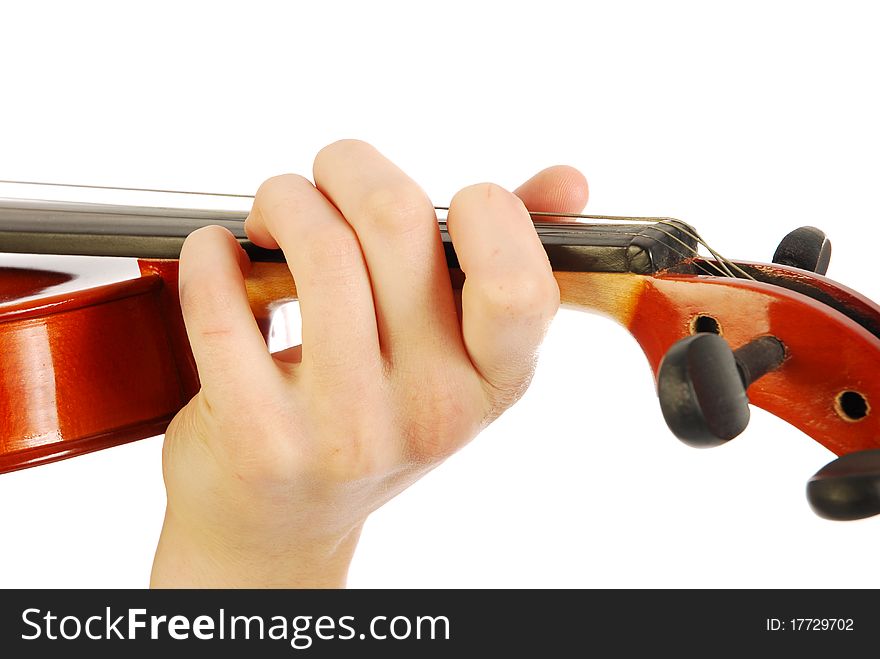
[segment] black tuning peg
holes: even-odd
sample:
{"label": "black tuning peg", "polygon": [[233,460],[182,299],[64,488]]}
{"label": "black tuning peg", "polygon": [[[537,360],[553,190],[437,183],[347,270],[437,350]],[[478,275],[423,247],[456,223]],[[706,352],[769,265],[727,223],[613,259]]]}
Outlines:
{"label": "black tuning peg", "polygon": [[805,226],[794,230],[785,236],[779,244],[772,259],[773,263],[795,267],[822,275],[826,273],[829,265],[831,254],[831,242],[820,229],[809,226]]}
{"label": "black tuning peg", "polygon": [[785,357],[785,348],[780,340],[772,336],[762,336],[733,351],[721,336],[711,333],[699,333],[683,339],[673,345],[663,358],[658,373],[658,394],[663,415],[671,431],[686,444],[701,448],[718,446],[740,434],[747,426],[750,416],[746,390],[752,382],[780,366]]}
{"label": "black tuning peg", "polygon": [[807,498],[812,508],[819,516],[833,520],[856,520],[880,514],[880,448],[855,452],[838,458],[828,464],[816,473],[807,484]]}

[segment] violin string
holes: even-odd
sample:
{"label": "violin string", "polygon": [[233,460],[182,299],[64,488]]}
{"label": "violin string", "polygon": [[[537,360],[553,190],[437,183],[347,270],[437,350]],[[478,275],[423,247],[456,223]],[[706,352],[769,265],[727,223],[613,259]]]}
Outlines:
{"label": "violin string", "polygon": [[[741,274],[745,278],[755,280],[752,276],[731,260],[724,257],[710,246],[695,230],[693,231],[675,225],[679,230],[695,240],[701,245],[705,247],[710,253],[719,262],[730,277],[736,277],[727,266],[731,266]],[[673,224],[667,221],[662,221],[658,223],[669,224]]]}
{"label": "violin string", "polygon": [[254,195],[231,193],[205,192],[152,188],[128,187],[103,185],[85,184],[79,184],[15,180],[6,180],[0,179],[0,184],[26,185],[39,186],[118,191],[159,193],[236,198],[247,198],[252,199]]}
{"label": "violin string", "polygon": [[[534,212],[529,211],[531,216],[542,216],[607,220],[645,222],[671,226],[688,236],[707,249],[710,253],[721,265],[723,271],[716,266],[722,276],[737,278],[730,270],[728,266],[738,271],[743,278],[754,280],[752,276],[729,259],[723,256],[709,245],[696,231],[691,231],[683,226],[674,218],[667,217],[594,215],[588,215],[572,213]],[[699,256],[698,251],[672,233],[663,231],[657,226],[652,227],[685,246],[695,256]],[[435,207],[439,210],[448,210],[448,207]],[[640,234],[630,234],[635,236]]]}
{"label": "violin string", "polygon": [[[735,276],[728,267],[728,264],[733,266],[739,270],[746,278],[753,279],[749,274],[742,270],[734,263],[720,254],[711,247],[696,231],[692,232],[685,228],[675,225],[673,225],[683,233],[695,240],[699,245],[703,245],[717,261],[719,265],[719,269],[724,271],[725,275],[734,278]],[[688,245],[670,233],[666,234],[688,246]],[[672,225],[672,222],[662,221],[657,224],[663,224]],[[694,254],[697,255],[697,250],[694,248]]]}
{"label": "violin string", "polygon": [[[667,248],[686,259],[695,257],[699,257],[698,250],[669,231],[665,231],[657,227],[652,227],[657,231],[665,235],[684,246],[688,252],[683,252],[671,245],[666,245]],[[706,260],[705,263],[716,271],[715,273],[708,270],[699,263],[693,262],[694,265],[699,268],[705,273],[709,275],[718,275],[724,277],[735,277],[721,262],[721,265],[712,261]],[[676,225],[676,228],[692,237],[695,237],[687,231]],[[645,234],[632,233],[633,236],[642,236]],[[661,242],[654,237],[648,237],[656,242]],[[698,242],[702,244],[700,240],[695,238]]]}
{"label": "violin string", "polygon": [[[736,278],[730,268],[734,268],[743,278],[755,279],[730,259],[724,257],[710,246],[696,231],[690,231],[673,218],[660,216],[624,216],[600,214],[589,214],[566,212],[529,211],[531,217],[555,217],[571,219],[637,222],[668,225],[673,227],[701,245],[715,258],[716,262],[704,260],[707,265],[715,269],[720,276]],[[155,188],[66,183],[22,180],[0,179],[0,184],[21,185],[133,192],[140,192],[248,199],[253,199],[254,195],[247,194]],[[698,250],[672,233],[655,226],[656,230],[684,246],[688,251],[686,253],[669,245],[666,246],[683,258],[699,257]],[[625,235],[646,237],[659,243],[657,238],[637,233],[625,232]],[[714,274],[698,263],[693,263],[707,274]],[[449,211],[449,206],[435,206],[434,210]]]}
{"label": "violin string", "polygon": [[[671,245],[664,245],[669,249],[684,259],[690,259],[699,255],[697,250],[674,234],[663,230],[657,227],[651,227],[686,247],[686,252]],[[705,266],[698,262],[691,262],[695,267],[700,269],[705,274],[710,276],[735,277],[714,262],[709,260],[704,260]],[[647,238],[656,242],[661,243],[657,238],[640,233],[634,232],[623,232],[624,235]],[[709,271],[706,266],[712,267],[716,272]]]}

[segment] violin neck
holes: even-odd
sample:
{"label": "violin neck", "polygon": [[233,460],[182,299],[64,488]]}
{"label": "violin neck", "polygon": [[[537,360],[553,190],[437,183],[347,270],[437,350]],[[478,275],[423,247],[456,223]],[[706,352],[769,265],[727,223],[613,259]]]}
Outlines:
{"label": "violin neck", "polygon": [[[227,227],[255,262],[275,262],[284,260],[280,250],[265,250],[248,241],[244,228],[247,212],[237,211],[166,208],[36,200],[0,199],[0,252],[128,257],[146,259],[178,259],[185,236],[206,224]],[[535,223],[536,229],[554,270],[558,272],[623,272],[647,274],[671,268],[696,255],[695,234],[689,226],[676,220],[648,223],[588,224],[568,221]],[[439,226],[450,268],[458,268],[458,261],[443,219]]]}

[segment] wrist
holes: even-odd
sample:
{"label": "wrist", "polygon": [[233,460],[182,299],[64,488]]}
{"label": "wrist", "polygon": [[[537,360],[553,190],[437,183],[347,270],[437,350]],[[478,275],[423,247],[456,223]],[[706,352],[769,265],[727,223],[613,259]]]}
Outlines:
{"label": "wrist", "polygon": [[297,542],[295,538],[286,538],[281,543],[276,539],[258,539],[232,544],[219,537],[207,537],[182,522],[168,509],[166,514],[153,565],[150,586],[155,588],[345,588],[348,570],[361,530],[360,525],[341,537]]}

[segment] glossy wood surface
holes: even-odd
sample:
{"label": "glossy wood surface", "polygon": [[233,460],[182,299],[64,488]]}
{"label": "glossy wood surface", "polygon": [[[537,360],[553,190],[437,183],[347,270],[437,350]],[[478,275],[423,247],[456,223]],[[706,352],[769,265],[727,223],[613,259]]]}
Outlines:
{"label": "glossy wood surface", "polygon": [[[199,389],[198,377],[178,303],[178,262],[174,260],[140,260],[139,265],[142,277],[84,289],[77,288],[78,273],[17,268],[0,268],[0,295],[0,349],[3,353],[0,370],[0,473],[62,459],[163,433],[173,416]],[[247,282],[259,324],[267,334],[273,310],[296,295],[291,276],[285,265],[256,263]]]}
{"label": "glossy wood surface", "polygon": [[[198,379],[177,300],[177,260],[140,260],[141,277],[75,292],[62,289],[72,274],[18,270],[1,279],[4,302],[0,302],[0,446],[0,472],[23,468],[162,433],[172,417],[198,390]],[[841,311],[781,286],[749,280],[667,273],[657,274],[556,272],[563,304],[611,317],[630,330],[641,345],[654,372],[671,344],[693,332],[695,317],[711,316],[734,349],[764,333],[776,335],[786,345],[787,357],[782,367],[749,388],[750,401],[789,422],[838,454],[880,446],[880,344],[879,338]],[[254,263],[246,283],[251,307],[265,334],[273,312],[285,302],[296,299],[295,283],[284,263]],[[796,279],[833,298],[841,307],[880,322],[880,309],[873,302],[827,279],[790,268],[763,266],[774,277]],[[849,390],[865,400],[866,415],[849,419],[840,408],[839,395]],[[464,275],[453,269],[452,282],[460,288]],[[658,417],[658,432],[664,432],[658,408],[645,411]]]}
{"label": "glossy wood surface", "polygon": [[[786,346],[786,359],[781,367],[752,384],[748,391],[749,401],[796,427],[838,455],[880,446],[880,339],[845,314],[799,292],[776,285],[751,280],[663,273],[656,276],[624,275],[593,273],[574,278],[571,273],[558,273],[563,300],[574,306],[603,313],[627,327],[641,346],[655,375],[666,352],[675,342],[691,334],[699,317],[711,317],[719,326],[721,335],[735,349],[762,335],[775,335]],[[880,307],[856,292],[823,277],[792,268],[763,265],[759,267],[781,279],[794,279],[832,297],[852,314],[876,321],[880,318]],[[845,392],[865,402],[864,416],[847,415],[840,398]]]}
{"label": "glossy wood surface", "polygon": [[140,278],[80,291],[62,293],[0,306],[0,392],[0,471],[8,471],[70,456],[161,433],[191,391],[185,391],[169,341],[163,295],[166,286],[160,276],[153,274]]}

